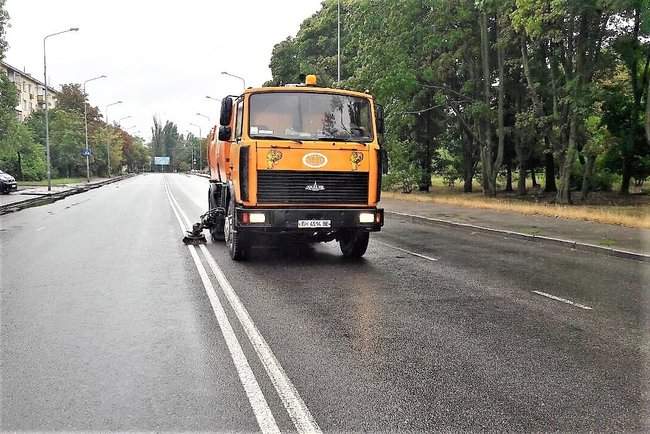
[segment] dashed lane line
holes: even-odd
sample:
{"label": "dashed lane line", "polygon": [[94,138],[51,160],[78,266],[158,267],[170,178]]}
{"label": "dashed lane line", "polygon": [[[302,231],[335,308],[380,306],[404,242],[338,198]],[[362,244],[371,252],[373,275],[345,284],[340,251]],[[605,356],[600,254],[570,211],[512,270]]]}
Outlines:
{"label": "dashed lane line", "polygon": [[377,243],[401,252],[433,262],[437,262],[439,260],[435,258],[434,258],[418,253],[398,247],[378,240],[377,239],[373,239],[373,243]]}
{"label": "dashed lane line", "polygon": [[570,300],[559,297],[540,291],[534,290],[532,292],[538,295],[552,299],[561,302],[586,310],[592,310],[592,307],[577,303]]}

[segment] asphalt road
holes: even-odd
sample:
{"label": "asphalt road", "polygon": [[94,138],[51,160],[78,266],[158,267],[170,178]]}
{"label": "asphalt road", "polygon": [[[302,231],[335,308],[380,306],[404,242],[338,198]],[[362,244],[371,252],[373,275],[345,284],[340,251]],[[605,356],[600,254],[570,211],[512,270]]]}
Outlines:
{"label": "asphalt road", "polygon": [[206,211],[207,179],[182,175],[143,175],[41,207],[0,216],[1,328],[1,430],[37,430],[312,431],[481,430],[640,431],[650,429],[649,395],[650,365],[650,266],[632,260],[596,255],[447,227],[422,226],[389,217],[382,233],[373,235],[367,255],[360,261],[344,261],[334,243],[302,247],[273,242],[255,250],[249,262],[232,263],[223,244],[209,242],[203,249],[182,245],[181,226]]}

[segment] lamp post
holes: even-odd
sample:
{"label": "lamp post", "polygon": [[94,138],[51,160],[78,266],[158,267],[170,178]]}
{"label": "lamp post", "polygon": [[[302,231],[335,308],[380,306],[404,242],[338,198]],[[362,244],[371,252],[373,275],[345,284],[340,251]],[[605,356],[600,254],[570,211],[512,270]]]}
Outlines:
{"label": "lamp post", "polygon": [[[109,179],[111,177],[110,146],[110,136],[107,141],[107,163],[108,175]],[[121,100],[107,105],[105,108],[106,124],[109,125],[108,110],[109,107],[124,103]]]}
{"label": "lamp post", "polygon": [[121,122],[124,120],[132,118],[132,116],[130,115],[128,116],[127,116],[120,118],[117,122],[118,125],[121,125]]}
{"label": "lamp post", "polygon": [[206,96],[206,99],[212,100],[217,102],[220,103],[220,100],[214,97],[210,96]]}
{"label": "lamp post", "polygon": [[46,35],[43,39],[43,50],[44,72],[44,91],[45,113],[46,144],[47,173],[48,181],[48,191],[51,191],[51,163],[49,139],[49,119],[48,94],[47,71],[46,40],[50,38],[59,35],[70,32],[75,32],[80,29],[72,27],[66,30]]}
{"label": "lamp post", "polygon": [[86,90],[86,84],[92,81],[107,78],[106,74],[96,77],[83,81],[83,91],[85,100],[84,101],[84,117],[85,139],[85,148],[86,160],[87,182],[91,181],[90,180],[89,159],[89,150],[88,131],[87,108],[88,104],[86,100],[87,99]]}
{"label": "lamp post", "polygon": [[341,79],[341,4],[340,0],[338,0],[337,17],[337,83],[340,83]]}
{"label": "lamp post", "polygon": [[[199,151],[199,163],[201,169],[202,167],[202,146],[200,142]],[[209,123],[210,121],[210,117],[201,113],[197,112],[196,115],[205,118],[208,122]]]}
{"label": "lamp post", "polygon": [[[192,123],[190,123],[190,125],[198,128],[199,132],[199,164],[201,164],[200,157],[201,153],[200,149],[201,151],[202,132],[201,128],[199,125]],[[201,167],[199,167],[199,170],[201,170]],[[193,159],[194,161],[194,158]]]}
{"label": "lamp post", "polygon": [[[194,168],[194,159],[195,161],[194,154],[194,146],[192,142],[191,147],[191,169],[193,172]],[[184,132],[186,133],[186,137],[189,139],[190,134],[192,134],[191,131],[187,130]]]}
{"label": "lamp post", "polygon": [[236,78],[242,81],[243,87],[245,90],[246,88],[246,82],[244,78],[243,77],[232,74],[225,71],[222,71],[221,73],[222,75],[226,75],[231,77]]}

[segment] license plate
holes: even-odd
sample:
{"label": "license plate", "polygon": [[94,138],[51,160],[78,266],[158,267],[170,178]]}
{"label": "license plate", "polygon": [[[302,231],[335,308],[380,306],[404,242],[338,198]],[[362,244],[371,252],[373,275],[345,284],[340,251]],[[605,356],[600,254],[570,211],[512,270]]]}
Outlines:
{"label": "license plate", "polygon": [[331,226],[331,220],[298,220],[298,228],[330,228]]}

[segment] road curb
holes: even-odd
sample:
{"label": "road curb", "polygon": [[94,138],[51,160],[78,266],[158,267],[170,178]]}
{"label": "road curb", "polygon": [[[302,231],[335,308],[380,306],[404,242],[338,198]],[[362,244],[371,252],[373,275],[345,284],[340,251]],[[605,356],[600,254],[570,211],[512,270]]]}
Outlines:
{"label": "road curb", "polygon": [[61,192],[43,195],[4,205],[0,205],[0,215],[6,214],[19,211],[23,209],[48,204],[65,198],[110,184],[129,178],[136,175],[126,175],[91,184],[71,188]]}
{"label": "road curb", "polygon": [[411,222],[416,223],[435,225],[442,225],[502,235],[529,241],[541,241],[571,248],[571,249],[611,255],[613,256],[637,260],[645,262],[650,262],[650,255],[591,244],[558,238],[528,234],[512,231],[487,227],[441,219],[428,217],[393,211],[385,210],[385,214],[408,218]]}

